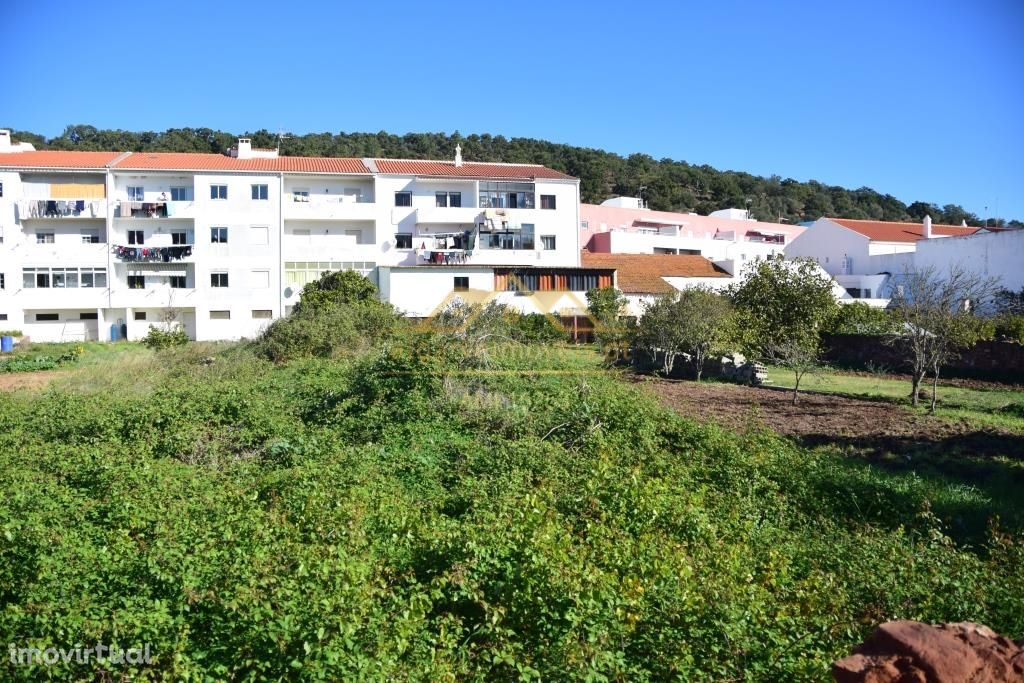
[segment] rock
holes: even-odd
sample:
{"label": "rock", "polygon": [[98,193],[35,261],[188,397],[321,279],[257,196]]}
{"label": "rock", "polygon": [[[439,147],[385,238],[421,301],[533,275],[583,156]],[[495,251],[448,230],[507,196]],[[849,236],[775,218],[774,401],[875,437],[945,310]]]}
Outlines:
{"label": "rock", "polygon": [[850,656],[833,663],[832,673],[836,683],[959,683],[967,681],[974,683],[1024,683],[1024,641],[1015,642],[998,635],[985,626],[969,622],[945,624],[936,626],[910,621],[895,621],[883,624]]}

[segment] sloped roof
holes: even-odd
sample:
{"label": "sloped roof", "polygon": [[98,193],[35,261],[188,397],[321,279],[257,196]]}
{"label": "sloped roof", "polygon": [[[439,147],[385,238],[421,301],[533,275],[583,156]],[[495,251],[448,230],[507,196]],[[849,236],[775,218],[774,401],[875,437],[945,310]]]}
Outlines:
{"label": "sloped roof", "polygon": [[[924,239],[923,223],[873,221],[838,218],[828,218],[828,220],[867,237],[871,240],[885,242],[915,242]],[[974,234],[980,228],[946,225],[932,224],[932,235],[951,236],[962,236]]]}
{"label": "sloped roof", "polygon": [[663,294],[675,291],[663,278],[668,277],[730,277],[729,273],[701,255],[641,254],[595,253],[583,251],[582,256],[582,266],[589,268],[614,268],[617,272],[617,288],[625,293],[638,294]]}
{"label": "sloped roof", "polygon": [[454,162],[444,161],[375,159],[374,163],[379,171],[386,174],[449,177],[486,178],[531,179],[537,178],[574,180],[574,177],[540,165],[466,162],[459,166],[455,166]]}
{"label": "sloped roof", "polygon": [[88,169],[103,169],[121,154],[120,152],[68,151],[48,150],[0,153],[0,167],[7,168],[65,168]]}
{"label": "sloped roof", "polygon": [[371,174],[370,170],[361,159],[325,157],[289,157],[240,159],[220,154],[200,153],[135,152],[113,166],[117,169],[161,170],[225,171],[248,172],[298,172],[340,174]]}

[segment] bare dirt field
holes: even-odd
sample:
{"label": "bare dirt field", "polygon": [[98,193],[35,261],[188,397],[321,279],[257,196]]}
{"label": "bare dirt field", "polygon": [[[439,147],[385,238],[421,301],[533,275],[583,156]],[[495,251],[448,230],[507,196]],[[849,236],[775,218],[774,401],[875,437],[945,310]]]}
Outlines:
{"label": "bare dirt field", "polygon": [[791,405],[791,393],[787,390],[720,383],[667,380],[636,376],[635,381],[653,392],[662,403],[683,415],[703,421],[712,421],[734,430],[743,431],[765,427],[808,446],[831,444],[870,455],[898,454],[942,446],[949,454],[961,453],[982,457],[996,455],[1024,458],[1024,439],[1017,434],[922,414],[886,401],[874,401],[827,394],[801,393],[797,405]]}
{"label": "bare dirt field", "polygon": [[13,373],[0,373],[0,391],[9,391],[17,389],[36,389],[44,387],[54,379],[68,374],[68,371],[51,370],[53,371],[44,371]]}

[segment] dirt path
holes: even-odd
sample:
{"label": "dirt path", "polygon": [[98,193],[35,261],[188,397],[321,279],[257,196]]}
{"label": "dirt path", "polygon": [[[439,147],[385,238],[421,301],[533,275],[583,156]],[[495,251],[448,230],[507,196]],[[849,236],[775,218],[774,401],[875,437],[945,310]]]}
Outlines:
{"label": "dirt path", "polygon": [[1024,459],[1024,438],[1017,434],[921,414],[889,402],[865,400],[826,394],[801,394],[798,405],[791,405],[791,393],[785,390],[720,383],[682,381],[637,377],[635,381],[652,391],[662,403],[683,415],[706,421],[713,421],[733,430],[744,431],[752,427],[766,427],[780,434],[792,437],[806,445],[831,444],[864,452],[897,454],[934,446],[941,442],[944,448],[974,456],[1006,455]]}
{"label": "dirt path", "polygon": [[18,389],[39,389],[48,385],[52,380],[66,375],[70,372],[59,370],[46,370],[44,371],[8,373],[0,373],[0,391],[12,391]]}

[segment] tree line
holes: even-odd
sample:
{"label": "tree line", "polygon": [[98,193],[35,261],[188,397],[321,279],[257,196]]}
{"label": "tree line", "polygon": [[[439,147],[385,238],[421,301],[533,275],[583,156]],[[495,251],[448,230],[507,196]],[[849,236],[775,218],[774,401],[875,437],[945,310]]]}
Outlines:
{"label": "tree line", "polygon": [[[759,220],[794,223],[812,221],[823,216],[894,221],[920,221],[927,213],[936,223],[959,224],[964,221],[973,226],[1024,227],[1024,221],[974,215],[957,204],[938,205],[920,200],[908,205],[893,196],[864,187],[853,190],[814,181],[803,182],[775,175],[764,177],[737,171],[726,171],[666,158],[660,160],[639,152],[626,157],[605,151],[527,138],[508,138],[486,134],[409,133],[402,136],[388,133],[340,133],[277,134],[263,129],[244,133],[258,147],[280,147],[281,155],[374,158],[442,159],[453,157],[455,145],[461,144],[464,158],[475,161],[541,164],[580,178],[582,202],[595,204],[613,196],[638,196],[642,193],[652,210],[706,213],[725,208],[746,208]],[[13,131],[15,139],[33,143],[37,149],[148,151],[224,153],[236,142],[238,134],[207,128],[174,128],[161,132],[100,129],[90,125],[68,125],[60,136],[50,138],[28,131]]]}

